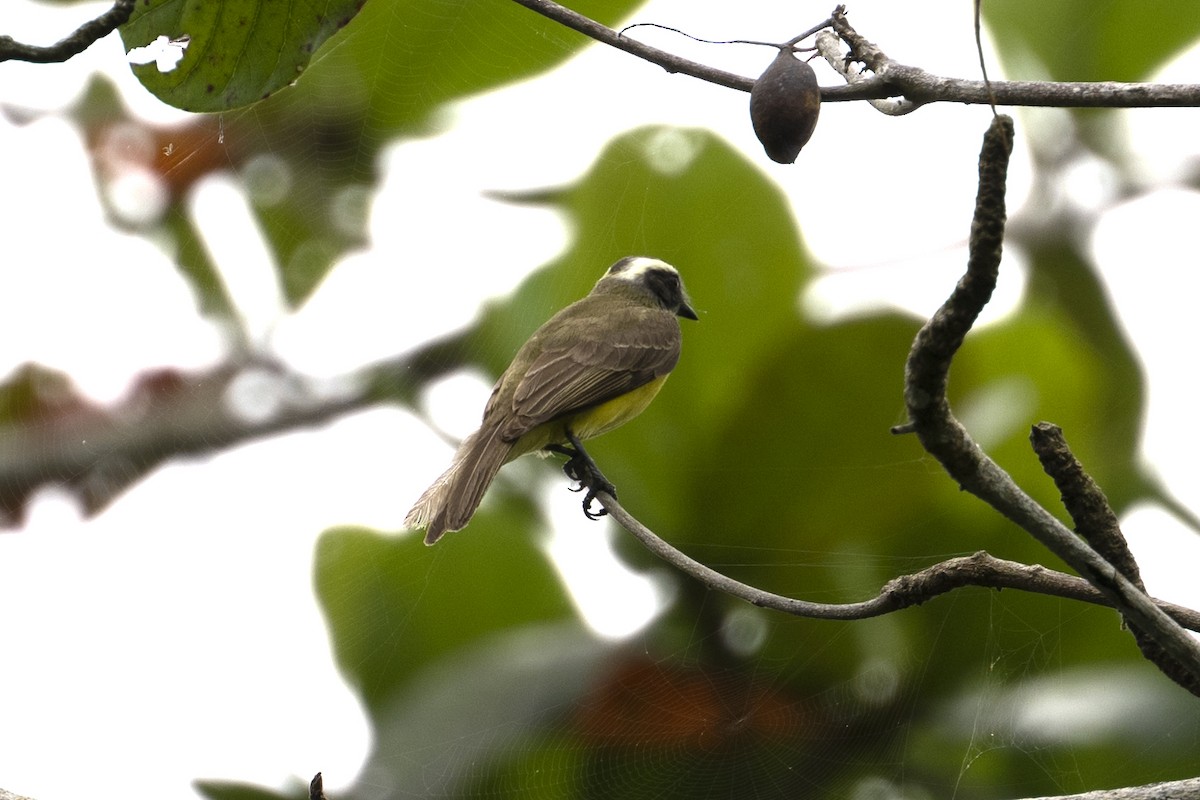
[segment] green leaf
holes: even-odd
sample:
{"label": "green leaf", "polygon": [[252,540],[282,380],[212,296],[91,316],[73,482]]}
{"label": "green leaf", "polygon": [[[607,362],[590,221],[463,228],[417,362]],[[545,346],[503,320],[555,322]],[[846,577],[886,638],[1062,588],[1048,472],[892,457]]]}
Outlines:
{"label": "green leaf", "polygon": [[168,234],[176,266],[185,278],[195,294],[202,312],[227,319],[235,316],[235,306],[202,239],[192,216],[186,213],[182,205],[174,202],[168,209],[161,223],[163,232]]}
{"label": "green leaf", "polygon": [[199,112],[227,111],[257,102],[297,80],[319,47],[353,18],[366,0],[224,0],[215,3],[196,0],[147,0],[138,4],[130,20],[120,30],[126,50],[149,45],[162,35],[176,42],[186,37],[188,41],[183,59],[171,71],[161,72],[155,64],[132,65],[133,71],[145,87],[161,100],[180,109]]}
{"label": "green leaf", "polygon": [[[385,706],[374,710],[376,745],[365,770],[372,775],[386,775],[397,796],[475,796],[479,792],[464,791],[482,775],[504,771],[507,763],[545,746],[562,726],[563,713],[575,706],[605,668],[616,648],[591,636],[574,622],[523,627],[481,637],[463,648],[433,662]],[[526,786],[537,779],[524,775]]]}
{"label": "green leaf", "polygon": [[286,792],[234,781],[212,780],[198,780],[193,783],[196,791],[209,800],[305,800],[310,797],[307,787],[295,787]]}
{"label": "green leaf", "polygon": [[449,535],[434,548],[425,547],[417,534],[390,536],[359,529],[326,531],[318,543],[316,581],[318,597],[327,617],[336,658],[348,680],[358,689],[372,722],[376,743],[365,770],[414,795],[458,796],[455,789],[542,739],[559,724],[560,710],[572,707],[614,653],[614,648],[587,633],[571,609],[537,542],[530,508],[497,486],[468,529]]}
{"label": "green leaf", "polygon": [[1154,9],[1139,0],[1062,0],[1051,5],[1035,0],[983,0],[983,13],[1003,59],[1012,67],[1019,67],[1014,78],[1033,78],[1021,63],[1031,54],[1045,67],[1051,79],[1059,81],[1140,81],[1200,36],[1200,4],[1178,2]]}
{"label": "green leaf", "polygon": [[537,546],[529,508],[495,492],[492,503],[486,503],[467,530],[447,536],[436,548],[425,547],[417,534],[390,536],[360,529],[338,529],[326,532],[318,542],[315,587],[329,624],[337,661],[349,680],[358,687],[372,715],[378,713],[392,693],[432,663],[484,637],[529,625],[574,619],[573,613],[558,581]]}
{"label": "green leaf", "polygon": [[[445,103],[538,74],[558,65],[593,41],[509,0],[473,3],[462,0],[376,0],[367,3],[346,36],[314,62],[312,70],[297,84],[298,93],[317,100],[362,104],[371,137],[380,138],[396,132],[426,133],[438,126],[433,117]],[[571,3],[572,9],[602,23],[612,24],[640,4],[640,0],[583,0]],[[613,53],[612,58],[628,58],[625,54]]]}

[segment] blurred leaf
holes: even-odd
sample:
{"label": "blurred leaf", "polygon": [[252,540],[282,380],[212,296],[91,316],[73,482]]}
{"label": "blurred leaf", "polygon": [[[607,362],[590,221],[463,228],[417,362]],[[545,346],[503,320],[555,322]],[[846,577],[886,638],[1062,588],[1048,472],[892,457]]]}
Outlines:
{"label": "blurred leaf", "polygon": [[[1182,507],[1176,499],[1167,495],[1154,471],[1138,457],[1147,392],[1141,363],[1120,322],[1104,284],[1075,237],[1061,238],[1023,243],[1031,265],[1029,294],[1035,303],[1065,315],[1082,349],[1099,354],[1094,364],[1100,372],[1091,406],[1104,410],[1102,427],[1093,426],[1089,432],[1064,426],[1064,432],[1086,470],[1097,480],[1114,508],[1121,514],[1138,501],[1158,502],[1196,529],[1196,513]],[[1052,416],[1047,421],[1064,424]]]}
{"label": "blurred leaf", "polygon": [[[463,3],[458,0],[376,0],[366,4],[359,16],[314,58],[298,82],[294,71],[286,80],[296,84],[243,111],[220,116],[220,130],[207,139],[211,147],[183,148],[176,160],[215,150],[222,165],[239,171],[251,184],[262,175],[270,179],[263,194],[250,187],[258,220],[275,254],[285,295],[294,308],[301,305],[345,251],[364,244],[363,208],[376,181],[379,151],[399,136],[427,135],[439,127],[438,115],[446,103],[531,76],[563,62],[591,41],[511,2]],[[639,3],[591,0],[572,6],[595,19],[613,23]],[[156,82],[180,81],[188,60],[173,72],[159,75],[153,65],[139,69]],[[362,0],[340,0],[351,9]],[[200,44],[193,38],[189,54]],[[259,100],[261,91],[246,101]],[[134,34],[124,31],[128,43]]]}
{"label": "blurred leaf", "polygon": [[104,410],[82,395],[68,374],[36,364],[28,363],[18,367],[0,386],[0,425],[40,427],[67,424],[77,420],[105,417]]}
{"label": "blurred leaf", "polygon": [[[692,441],[671,450],[685,454],[671,473],[686,492],[658,532],[703,562],[735,578],[767,590],[814,601],[843,602],[868,598],[888,579],[912,568],[917,557],[978,548],[961,541],[940,549],[923,538],[930,527],[942,528],[946,515],[945,500],[970,504],[909,439],[891,435],[889,427],[904,419],[902,396],[903,364],[918,323],[888,314],[819,328],[797,319],[780,330],[736,383],[736,404]],[[822,647],[821,658],[803,658],[803,668],[792,667],[787,680],[809,687],[841,682],[881,649],[899,654],[907,647],[921,621],[910,614],[856,623],[853,631],[833,630],[828,623],[766,614],[766,642],[754,659],[791,661],[817,642],[844,635],[851,641]],[[704,591],[686,593],[692,605],[679,607],[671,617],[681,630],[695,625],[696,603],[715,604]],[[721,613],[710,610],[708,658],[725,657]],[[739,602],[715,598],[718,609],[738,608]],[[952,526],[946,536],[962,536]]]}
{"label": "blurred leaf", "polygon": [[193,783],[196,790],[202,796],[211,800],[308,800],[309,794],[307,787],[298,787],[291,791],[284,793],[274,790],[243,783],[231,781],[209,780],[198,780]]}
{"label": "blurred leaf", "polygon": [[[890,578],[952,555],[986,549],[1000,556],[1062,567],[1042,546],[972,496],[960,492],[938,464],[923,453],[914,438],[891,436],[889,427],[904,419],[902,396],[903,365],[917,322],[881,315],[816,329],[798,321],[766,350],[756,372],[739,382],[741,402],[704,445],[677,444],[671,451],[687,453],[687,472],[673,471],[691,491],[672,523],[658,529],[705,563],[753,585],[791,596],[820,601],[848,601],[869,598]],[[1027,490],[1061,516],[1055,487],[1043,474],[1028,444],[1029,425],[1048,418],[1077,433],[1084,463],[1103,464],[1096,477],[1115,483],[1136,473],[1136,452],[1130,440],[1108,436],[1109,425],[1124,429],[1141,413],[1136,398],[1114,397],[1113,405],[1099,405],[1112,385],[1111,363],[1053,309],[1035,304],[1012,320],[972,333],[951,372],[952,401],[959,416],[984,446]],[[943,629],[945,608],[939,601],[912,613],[859,624],[876,632],[850,648],[837,647],[792,676],[806,683],[833,681],[855,669],[887,640],[900,654]],[[1126,635],[1112,629],[1112,615],[1103,611],[1073,629],[1078,649],[1067,648],[1077,660],[1101,657]],[[783,658],[803,647],[823,624],[773,618],[764,655]],[[968,647],[982,647],[987,628],[955,632]],[[680,608],[680,626],[694,626],[694,609]]]}
{"label": "blurred leaf", "polygon": [[193,218],[184,212],[182,205],[175,203],[169,208],[162,222],[163,232],[169,234],[173,248],[175,265],[187,280],[188,284],[196,295],[201,312],[227,321],[235,317],[234,305],[227,288],[201,239]]}
{"label": "blurred leaf", "polygon": [[983,13],[1002,57],[1008,63],[1014,78],[1031,78],[1021,60],[1032,54],[1056,81],[1141,81],[1200,36],[1200,4],[1178,2],[1152,10],[1138,0],[1063,0],[1050,4],[1036,0],[983,0]]}
{"label": "blurred leaf", "polygon": [[[464,3],[460,0],[374,1],[366,4],[353,25],[316,59],[297,86],[255,107],[253,116],[232,121],[230,129],[264,141],[261,150],[284,159],[292,187],[281,204],[271,209],[259,207],[260,220],[279,257],[282,281],[289,302],[301,305],[345,249],[361,244],[361,232],[348,232],[336,222],[347,217],[336,208],[348,188],[374,186],[378,152],[396,137],[428,135],[443,125],[442,110],[450,102],[532,76],[564,62],[591,41],[511,2]],[[572,5],[573,9],[602,22],[614,22],[638,4],[635,0],[590,0]]]}
{"label": "blurred leaf", "polygon": [[[384,707],[375,710],[375,745],[366,768],[370,775],[386,775],[389,784],[412,796],[474,796],[470,788],[482,776],[506,771],[506,765],[542,747],[559,743],[556,733],[610,658],[615,647],[591,637],[575,620],[566,623],[536,624],[488,634],[430,664]],[[523,775],[520,782],[527,787],[541,782],[537,776]]]}
{"label": "blurred leaf", "polygon": [[[929,471],[913,461],[912,443],[889,433],[890,427],[903,419],[902,388],[903,366],[917,323],[888,314],[819,328],[796,319],[778,334],[739,385],[738,402],[720,422],[713,441],[692,453],[692,495],[683,524],[692,541],[726,545],[742,543],[752,533],[755,545],[770,548],[803,546],[826,552],[837,552],[848,536],[865,537],[897,525],[897,515],[929,498],[920,489]],[[781,565],[784,570],[795,576],[791,565]]]}
{"label": "blurred leaf", "polygon": [[485,504],[467,531],[450,535],[436,548],[427,548],[417,535],[388,536],[360,529],[340,529],[326,532],[319,541],[316,559],[316,591],[328,620],[337,661],[347,678],[360,690],[369,709],[375,714],[392,693],[430,664],[487,636],[527,625],[574,619],[560,584],[537,547],[527,507],[499,495],[500,504]]}
{"label": "blurred leaf", "polygon": [[[0,439],[6,440],[8,457],[0,460],[8,461],[5,480],[0,483],[0,527],[18,526],[24,521],[29,500],[43,484],[55,481],[56,476],[39,469],[36,448],[44,445],[65,432],[69,435],[107,425],[112,420],[108,410],[94,403],[81,393],[68,374],[31,363],[20,366],[0,383]],[[87,477],[79,469],[72,477],[82,482]]]}
{"label": "blurred leaf", "polygon": [[172,69],[163,73],[155,63],[132,65],[133,72],[147,89],[164,102],[184,110],[198,112],[227,111],[257,102],[295,81],[324,42],[352,19],[365,0],[224,0],[220,3],[192,3],[175,0],[142,0],[120,31],[126,50],[147,46],[163,35],[172,41],[188,40],[182,60]]}
{"label": "blurred leaf", "polygon": [[886,728],[877,727],[872,731],[831,721],[810,698],[788,695],[752,668],[688,664],[630,651],[596,679],[588,693],[574,702],[559,727],[529,741],[526,749],[500,762],[481,766],[465,796],[517,794],[522,797],[618,798],[707,797],[820,797],[854,759],[863,757]]}
{"label": "blurred leaf", "polygon": [[[446,103],[534,75],[559,65],[592,41],[512,2],[464,2],[457,0],[371,0],[335,46],[322,53],[296,87],[296,94],[319,106],[326,104],[361,106],[370,136],[386,138],[401,132],[419,134],[437,127],[431,117]],[[612,24],[639,5],[641,0],[583,0],[571,3],[572,10],[606,24]],[[628,57],[614,52],[613,58]],[[379,143],[367,143],[369,150]]]}
{"label": "blurred leaf", "polygon": [[1064,316],[1060,307],[1034,301],[1028,303],[1019,315],[1004,324],[993,326],[970,336],[951,372],[951,398],[965,424],[975,420],[976,435],[987,451],[1031,495],[1058,516],[1066,518],[1057,491],[1032,452],[1028,438],[1031,424],[1045,420],[1062,426],[1076,455],[1086,464],[1102,487],[1113,487],[1138,478],[1137,441],[1127,434],[1135,430],[1142,411],[1138,380],[1129,381],[1129,363],[1110,357],[1108,351],[1096,349]]}
{"label": "blurred leaf", "polygon": [[636,130],[611,142],[585,176],[574,187],[524,198],[564,209],[578,233],[564,257],[528,278],[510,303],[489,309],[476,338],[485,366],[497,373],[534,328],[562,306],[587,293],[606,268],[620,257],[638,253],[661,258],[678,267],[701,321],[681,320],[684,341],[682,359],[664,388],[642,417],[600,439],[590,449],[630,505],[644,510],[650,520],[675,518],[688,487],[677,471],[691,472],[698,453],[711,453],[710,427],[743,398],[739,388],[764,358],[769,358],[775,337],[796,323],[798,290],[810,270],[784,196],[753,163],[719,139],[704,131],[654,127]]}
{"label": "blurred leaf", "polygon": [[476,797],[517,797],[530,800],[577,800],[580,796],[580,774],[585,767],[587,752],[571,734],[562,730],[543,730],[541,738],[528,740],[525,747],[511,752],[505,760],[492,764],[471,778],[461,796]]}
{"label": "blurred leaf", "polygon": [[349,680],[359,689],[374,727],[374,746],[366,771],[412,793],[450,796],[491,767],[538,742],[559,725],[561,716],[588,687],[613,650],[584,631],[534,540],[528,505],[500,491],[481,509],[467,531],[450,535],[431,550],[415,535],[389,536],[353,529],[329,531],[319,540],[316,587],[328,620],[337,660]]}
{"label": "blurred leaf", "polygon": [[[822,788],[861,752],[860,730],[832,724],[809,697],[792,695],[753,668],[690,664],[645,657],[630,657],[581,704],[576,726],[588,748],[585,796],[616,796],[626,798],[674,796],[682,797],[789,796],[822,796]],[[837,760],[826,757],[835,749],[843,756]],[[747,786],[772,787],[749,792]]]}
{"label": "blurred leaf", "polygon": [[[150,239],[160,245],[174,261],[196,294],[201,311],[227,319],[233,316],[233,305],[184,202],[193,188],[200,180],[230,168],[231,152],[221,141],[221,122],[215,117],[194,116],[181,123],[169,125],[154,125],[134,116],[123,102],[116,87],[108,77],[98,74],[91,77],[82,96],[71,106],[70,116],[83,131],[101,196],[106,202],[113,184],[132,174],[152,175],[166,196],[166,205],[161,217],[144,224],[157,226]],[[131,225],[109,205],[108,211],[117,226]]]}

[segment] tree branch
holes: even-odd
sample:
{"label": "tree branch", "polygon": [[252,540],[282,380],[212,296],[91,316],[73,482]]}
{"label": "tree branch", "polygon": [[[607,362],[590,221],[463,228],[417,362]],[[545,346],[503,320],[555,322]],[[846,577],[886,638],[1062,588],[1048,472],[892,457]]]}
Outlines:
{"label": "tree branch", "polygon": [[518,4],[595,40],[631,54],[661,67],[670,73],[681,73],[729,88],[749,92],[753,86],[754,80],[688,60],[622,35],[602,24],[550,0],[513,0]]}
{"label": "tree branch", "polygon": [[[893,578],[884,585],[876,597],[862,602],[835,604],[804,601],[773,593],[733,579],[693,559],[657,535],[633,516],[610,494],[593,486],[589,486],[612,519],[632,534],[642,545],[667,563],[712,589],[726,593],[757,606],[805,618],[836,620],[858,620],[880,616],[925,602],[955,589],[972,586],[1000,589],[1014,589],[1112,607],[1115,603],[1085,580],[1037,565],[1029,565],[997,558],[984,551],[940,562],[918,572]],[[1182,626],[1200,632],[1200,612],[1156,599],[1155,604]]]}
{"label": "tree branch", "polygon": [[63,62],[82,52],[100,39],[106,36],[128,20],[135,8],[135,0],[116,0],[112,8],[98,17],[83,24],[70,35],[51,46],[38,46],[21,43],[8,36],[0,36],[0,62],[11,60],[18,60],[36,63],[52,63]]}
{"label": "tree branch", "polygon": [[1200,797],[1200,778],[1189,778],[1181,780],[1131,787],[1099,790],[1078,794],[1030,798],[1026,800],[1187,800]]}
{"label": "tree branch", "polygon": [[[118,494],[169,458],[213,452],[247,441],[320,424],[386,401],[411,402],[419,388],[430,380],[464,364],[471,329],[427,344],[407,355],[371,365],[332,383],[352,387],[336,396],[312,390],[312,380],[272,364],[228,364],[200,373],[159,372],[146,376],[125,401],[110,409],[94,406],[61,386],[44,393],[55,397],[57,404],[39,401],[36,379],[22,389],[31,397],[19,423],[0,426],[0,527],[21,524],[28,497],[41,486],[57,484],[72,490],[90,515],[105,507]],[[238,413],[230,398],[240,382],[256,370],[278,400],[274,412],[255,417]]]}
{"label": "tree branch", "polygon": [[[1084,470],[1082,465],[1070,450],[1060,426],[1043,422],[1033,427],[1030,437],[1031,443],[1046,473],[1053,479],[1061,494],[1063,503],[1075,524],[1075,530],[1090,544],[1092,548],[1142,592],[1146,592],[1137,563],[1120,528],[1119,521],[1102,490]],[[1200,697],[1200,685],[1190,671],[1170,656],[1153,636],[1136,624],[1126,619],[1142,654],[1169,677]]]}
{"label": "tree branch", "polygon": [[[816,42],[817,51],[835,71],[845,79],[850,86],[863,86],[869,84],[874,79],[858,68],[853,59],[847,59],[845,54],[841,49],[840,40],[835,32],[823,31],[817,35]],[[905,98],[880,98],[867,100],[871,105],[882,113],[892,116],[899,116],[915,110],[920,106]]]}
{"label": "tree branch", "polygon": [[[1165,84],[1098,82],[991,81],[990,86],[984,82],[940,76],[884,58],[873,61],[875,76],[849,86],[821,87],[821,102],[840,102],[902,97],[916,106],[936,102],[983,104],[995,103],[1012,106],[1092,107],[1117,108],[1140,107],[1200,107],[1200,84]],[[591,19],[549,0],[513,0],[518,4],[591,38],[657,65],[669,72],[684,74],[724,87],[747,92],[753,87],[754,79],[710,67],[633,40]],[[846,23],[838,28],[845,42],[844,32],[854,30]]]}
{"label": "tree branch", "polygon": [[1033,426],[1030,437],[1031,444],[1045,471],[1052,479],[1060,492],[1063,503],[1076,526],[1076,530],[1102,557],[1116,568],[1141,590],[1145,591],[1139,569],[1120,527],[1118,518],[1101,489],[1085,471],[1068,446],[1061,427],[1045,422]]}
{"label": "tree branch", "polygon": [[946,391],[951,361],[995,287],[1000,262],[1006,213],[1004,197],[1007,165],[1014,135],[1011,117],[997,116],[986,134],[979,167],[979,189],[970,240],[967,270],[948,299],[918,333],[906,364],[905,399],[911,422],[899,432],[915,431],[924,448],[937,459],[962,488],[976,495],[1028,532],[1105,594],[1129,621],[1151,635],[1190,676],[1189,685],[1200,685],[1200,645],[1156,606],[1140,589],[1016,485],[1012,478],[982,451],[951,411]]}

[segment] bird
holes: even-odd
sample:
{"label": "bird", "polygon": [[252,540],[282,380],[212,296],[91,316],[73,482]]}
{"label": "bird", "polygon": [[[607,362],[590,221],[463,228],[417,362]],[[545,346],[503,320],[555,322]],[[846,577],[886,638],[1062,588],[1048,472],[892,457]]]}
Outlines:
{"label": "bird", "polygon": [[682,335],[678,318],[698,320],[677,270],[665,261],[645,256],[628,256],[611,265],[588,294],[558,312],[532,334],[497,381],[486,404],[480,427],[462,442],[445,472],[421,495],[405,518],[405,528],[426,530],[424,543],[432,546],[446,533],[463,529],[470,520],[501,466],[526,453],[561,453],[570,457],[563,471],[590,488],[584,502],[585,513],[594,518],[589,509],[597,488],[616,494],[583,449],[581,441],[601,435],[633,419],[649,405],[680,358]]}

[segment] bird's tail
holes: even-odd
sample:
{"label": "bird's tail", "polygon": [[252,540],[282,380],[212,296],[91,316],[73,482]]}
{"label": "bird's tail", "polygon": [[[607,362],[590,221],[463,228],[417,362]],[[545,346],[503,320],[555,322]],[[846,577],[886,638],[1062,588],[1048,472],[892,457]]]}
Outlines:
{"label": "bird's tail", "polygon": [[426,528],[425,544],[432,545],[446,532],[456,531],[466,526],[481,502],[484,494],[502,465],[507,461],[512,449],[512,443],[502,440],[496,427],[479,430],[463,441],[455,455],[450,467],[423,493],[406,516],[404,524],[409,528]]}

